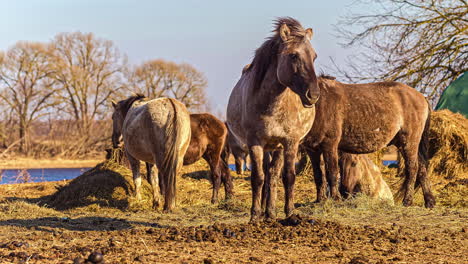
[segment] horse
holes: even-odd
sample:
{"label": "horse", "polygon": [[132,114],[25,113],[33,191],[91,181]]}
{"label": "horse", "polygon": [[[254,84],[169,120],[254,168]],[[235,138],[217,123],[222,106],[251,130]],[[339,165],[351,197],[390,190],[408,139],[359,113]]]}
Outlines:
{"label": "horse", "polygon": [[[415,185],[422,186],[426,207],[431,208],[436,204],[427,175],[428,157],[428,141],[431,109],[425,97],[413,88],[401,83],[391,81],[361,84],[347,84],[336,81],[333,77],[321,76],[318,80],[320,91],[320,99],[315,103],[316,110],[314,124],[302,143],[309,155],[312,163],[317,191],[317,202],[326,199],[327,180],[330,188],[330,195],[335,199],[342,199],[338,189],[339,178],[338,151],[354,154],[365,154],[375,152],[388,145],[396,145],[405,161],[405,179],[400,189],[400,193],[403,194],[403,205],[408,206],[412,205]],[[326,178],[320,168],[320,157],[323,153],[326,173]]]}
{"label": "horse", "polygon": [[112,102],[114,109],[112,117],[113,123],[112,143],[114,148],[118,147],[121,135],[123,137],[124,149],[132,171],[134,182],[136,199],[141,200],[140,160],[156,165],[159,170],[158,177],[150,176],[149,181],[153,190],[153,207],[157,208],[159,204],[159,188],[164,197],[163,211],[168,212],[175,208],[176,188],[176,176],[182,165],[184,156],[190,143],[191,134],[189,113],[184,105],[175,99],[161,98],[150,100],[140,94],[136,94],[118,102]]}
{"label": "horse", "polygon": [[370,197],[385,200],[393,204],[393,195],[389,187],[383,178],[379,168],[367,155],[363,154],[359,155],[340,152],[339,157],[339,165],[341,174],[340,191],[341,195],[346,198],[360,192],[365,194]]}
{"label": "horse", "polygon": [[[275,208],[276,198],[276,180],[282,168],[282,177],[285,190],[285,205],[284,210],[287,217],[291,216],[294,209],[295,160],[299,142],[307,133],[312,126],[315,113],[314,103],[319,99],[318,79],[314,67],[314,62],[316,54],[310,42],[313,32],[310,28],[304,29],[298,21],[289,17],[277,19],[274,24],[274,34],[265,41],[256,51],[251,65],[246,69],[233,89],[230,96],[227,108],[227,124],[234,137],[240,142],[247,145],[252,164],[251,172],[252,202],[250,223],[258,222],[262,216],[261,200],[264,186],[269,194],[266,204],[265,220],[273,220],[276,216]],[[264,151],[272,151],[271,168],[271,173],[264,173],[263,168]]]}
{"label": "horse", "polygon": [[[226,145],[227,129],[224,123],[214,116],[208,113],[198,113],[194,114],[190,114],[191,137],[189,146],[183,160],[183,165],[190,165],[202,158],[209,164],[211,173],[211,182],[213,185],[213,190],[211,200],[213,204],[218,202],[218,194],[221,183],[222,182],[224,186],[226,200],[230,199],[233,195],[233,185],[228,164],[221,159],[222,152]],[[147,163],[147,174],[149,179],[152,170],[152,165]]]}
{"label": "horse", "polygon": [[[236,139],[228,129],[227,141],[225,147],[224,153],[223,155],[223,159],[226,164],[228,164],[230,154],[232,154],[234,158],[235,164],[236,173],[239,175],[242,175],[244,171],[244,168],[246,168],[246,159],[248,155],[248,150],[247,145],[241,143],[236,140]],[[227,127],[227,124],[224,125]]]}

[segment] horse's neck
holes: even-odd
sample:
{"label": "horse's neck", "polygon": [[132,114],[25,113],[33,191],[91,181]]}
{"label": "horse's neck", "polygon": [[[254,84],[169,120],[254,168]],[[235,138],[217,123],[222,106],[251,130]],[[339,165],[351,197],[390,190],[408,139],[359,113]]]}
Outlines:
{"label": "horse's neck", "polygon": [[279,82],[277,78],[276,65],[270,66],[265,75],[261,84],[257,87],[253,87],[255,95],[254,97],[264,102],[269,101],[277,101],[281,95],[286,91],[286,87]]}

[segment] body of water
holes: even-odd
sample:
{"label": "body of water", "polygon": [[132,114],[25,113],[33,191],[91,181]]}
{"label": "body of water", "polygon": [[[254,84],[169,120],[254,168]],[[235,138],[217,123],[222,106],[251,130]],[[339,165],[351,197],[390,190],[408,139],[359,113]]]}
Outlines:
{"label": "body of water", "polygon": [[[57,181],[74,179],[91,168],[46,168],[42,169],[29,169],[25,170],[13,169],[9,169],[1,170],[0,179],[0,184],[6,184],[23,183],[27,178],[27,182],[38,182]],[[386,160],[382,163],[387,166],[399,163],[394,160]],[[229,168],[235,172],[235,164],[229,164]]]}
{"label": "body of water", "polygon": [[0,178],[0,184],[9,184],[25,182],[23,181],[28,178],[28,182],[33,182],[56,181],[73,179],[80,175],[91,168],[45,168],[43,169],[29,169],[25,170],[17,169],[5,169],[1,171]]}

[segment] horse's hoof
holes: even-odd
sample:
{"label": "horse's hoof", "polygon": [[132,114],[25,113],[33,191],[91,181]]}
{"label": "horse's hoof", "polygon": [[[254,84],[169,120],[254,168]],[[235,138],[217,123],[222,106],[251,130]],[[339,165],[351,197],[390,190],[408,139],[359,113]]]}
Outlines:
{"label": "horse's hoof", "polygon": [[435,198],[433,197],[428,198],[425,202],[425,207],[428,208],[434,208],[436,203]]}
{"label": "horse's hoof", "polygon": [[404,199],[403,201],[403,205],[407,207],[412,206],[413,202],[412,199]]}
{"label": "horse's hoof", "polygon": [[276,222],[276,216],[272,215],[274,216],[270,215],[267,215],[264,220],[265,223],[272,223]]}
{"label": "horse's hoof", "polygon": [[262,217],[257,215],[252,215],[250,219],[249,224],[251,224],[255,225],[259,224],[260,221]]}

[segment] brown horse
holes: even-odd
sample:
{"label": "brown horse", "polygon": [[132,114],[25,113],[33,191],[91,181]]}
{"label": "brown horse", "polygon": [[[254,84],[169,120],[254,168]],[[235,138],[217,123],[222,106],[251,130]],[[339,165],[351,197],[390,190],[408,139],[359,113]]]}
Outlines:
{"label": "brown horse", "polygon": [[112,116],[113,122],[113,127],[112,140],[114,148],[118,147],[120,136],[123,136],[124,146],[125,152],[130,164],[134,180],[137,199],[141,199],[140,191],[141,187],[140,166],[140,160],[156,165],[159,170],[159,185],[157,177],[150,177],[149,180],[153,189],[154,207],[159,207],[159,188],[165,197],[164,207],[164,211],[171,211],[175,205],[176,187],[176,175],[182,165],[184,156],[189,145],[191,133],[190,126],[190,117],[188,112],[184,105],[175,99],[161,98],[150,100],[146,99],[143,95],[136,95],[128,98],[117,103],[113,102],[114,112]]}
{"label": "brown horse", "polygon": [[[426,207],[434,207],[435,199],[431,191],[430,184],[427,178],[427,154],[428,134],[431,110],[424,96],[413,88],[398,82],[384,82],[364,84],[345,84],[328,77],[319,78],[320,98],[317,102],[315,120],[312,128],[302,144],[308,151],[312,162],[317,190],[317,202],[326,198],[327,180],[330,187],[330,193],[333,198],[340,199],[338,188],[339,181],[338,150],[349,153],[360,154],[375,152],[388,145],[395,145],[401,153],[405,161],[405,180],[401,189],[404,194],[403,204],[407,206],[412,205],[415,183],[422,186]],[[326,179],[320,168],[320,156],[322,152],[325,161]]]}
{"label": "brown horse", "polygon": [[[184,165],[190,165],[202,158],[209,164],[211,172],[211,181],[213,185],[213,189],[211,203],[218,203],[218,194],[221,183],[222,182],[224,186],[226,199],[230,199],[233,194],[233,186],[232,179],[228,165],[221,158],[221,154],[226,143],[227,129],[224,123],[214,116],[208,113],[190,114],[191,137],[190,144],[184,157]],[[152,171],[152,165],[147,163],[147,173],[149,178]]]}
{"label": "brown horse", "polygon": [[[315,52],[310,42],[312,35],[312,29],[304,29],[299,22],[291,18],[279,18],[275,24],[274,35],[265,41],[257,50],[251,64],[244,72],[230,95],[227,111],[227,123],[230,130],[237,140],[248,146],[252,165],[251,181],[252,193],[251,222],[258,222],[262,214],[261,205],[262,192],[265,182],[267,191],[272,194],[268,196],[266,208],[266,219],[273,219],[277,216],[275,210],[276,190],[276,178],[283,167],[283,182],[285,190],[285,212],[287,217],[292,214],[294,207],[293,199],[295,176],[295,162],[299,141],[305,136],[312,126],[315,112],[314,105],[319,96],[318,82],[314,67]],[[263,168],[264,150],[268,151],[279,150],[274,152],[271,162],[271,167],[277,169],[267,174],[266,180]],[[284,163],[281,158],[284,151]]]}
{"label": "brown horse", "polygon": [[363,154],[359,155],[340,152],[339,164],[341,175],[340,192],[345,198],[353,195],[356,193],[363,193],[370,197],[385,200],[393,204],[393,195],[389,187],[383,178],[379,168],[367,155]]}

